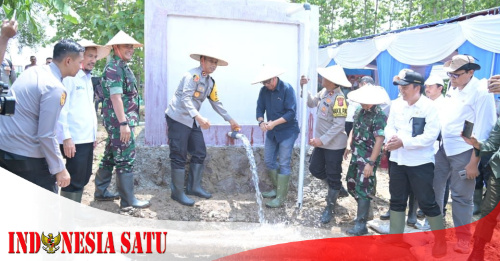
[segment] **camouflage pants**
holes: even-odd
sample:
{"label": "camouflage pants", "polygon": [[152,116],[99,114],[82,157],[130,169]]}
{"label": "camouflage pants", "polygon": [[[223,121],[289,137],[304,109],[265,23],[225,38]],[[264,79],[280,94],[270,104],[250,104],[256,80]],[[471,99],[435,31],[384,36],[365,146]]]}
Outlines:
{"label": "camouflage pants", "polygon": [[369,200],[375,196],[376,182],[376,170],[380,160],[377,160],[373,169],[373,175],[368,178],[364,178],[364,168],[366,164],[363,158],[352,155],[351,161],[349,167],[346,177],[347,183],[347,190],[356,200],[359,199]]}
{"label": "camouflage pants", "polygon": [[110,126],[106,126],[106,129],[108,136],[106,139],[104,154],[99,167],[106,170],[112,171],[115,166],[117,174],[126,173],[131,173],[133,170],[133,164],[135,160],[135,145],[134,128],[130,126],[131,134],[130,139],[128,143],[124,143],[120,141],[120,129]]}

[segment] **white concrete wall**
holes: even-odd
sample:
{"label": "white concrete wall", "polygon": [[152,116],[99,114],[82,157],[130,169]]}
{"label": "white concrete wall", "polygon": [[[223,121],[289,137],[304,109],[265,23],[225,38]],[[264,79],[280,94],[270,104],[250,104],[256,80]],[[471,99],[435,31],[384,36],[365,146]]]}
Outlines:
{"label": "white concrete wall", "polygon": [[[212,75],[217,83],[219,97],[230,114],[239,124],[243,125],[243,132],[253,133],[256,126],[255,114],[256,102],[260,86],[250,84],[262,64],[269,63],[284,67],[287,71],[280,78],[296,87],[298,106],[298,116],[302,115],[299,96],[299,78],[301,74],[315,75],[311,79],[316,80],[317,49],[318,43],[318,22],[319,12],[317,7],[313,7],[310,20],[305,11],[289,16],[285,15],[288,9],[300,5],[274,1],[214,0],[209,1],[195,0],[171,0],[167,1],[145,1],[145,25],[146,87],[145,91],[146,107],[146,143],[150,145],[166,144],[166,127],[164,112],[183,74],[190,69],[200,64],[188,56],[201,45],[209,44],[218,46],[229,63],[227,67],[219,67]],[[229,145],[224,137],[228,124],[213,110],[207,101],[202,107],[201,113],[210,120],[214,127],[204,132],[207,145]],[[256,145],[263,143],[263,135],[258,134],[253,141]],[[308,34],[304,32],[304,28],[312,28]],[[314,81],[310,86],[317,86]]]}

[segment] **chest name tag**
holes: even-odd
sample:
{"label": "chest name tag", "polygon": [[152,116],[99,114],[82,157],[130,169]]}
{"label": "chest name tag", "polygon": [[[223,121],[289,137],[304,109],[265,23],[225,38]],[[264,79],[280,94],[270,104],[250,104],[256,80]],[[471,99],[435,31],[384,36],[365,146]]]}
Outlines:
{"label": "chest name tag", "polygon": [[346,117],[347,115],[347,104],[344,97],[340,96],[337,96],[333,107],[333,116],[336,117]]}

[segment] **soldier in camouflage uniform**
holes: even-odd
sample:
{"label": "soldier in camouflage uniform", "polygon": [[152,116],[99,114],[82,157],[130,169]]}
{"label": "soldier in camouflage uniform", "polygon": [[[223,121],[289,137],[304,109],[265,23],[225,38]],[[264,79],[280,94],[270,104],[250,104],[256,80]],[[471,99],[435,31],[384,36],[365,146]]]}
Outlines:
{"label": "soldier in camouflage uniform", "polygon": [[[322,77],[322,84],[324,88],[313,97],[309,92],[307,105],[310,107],[318,107],[317,114],[317,121],[314,136],[309,142],[310,145],[315,147],[312,153],[310,161],[309,170],[313,176],[319,179],[328,181],[328,191],[326,199],[327,204],[321,216],[321,222],[326,224],[330,222],[333,216],[333,211],[341,189],[342,159],[346,147],[347,137],[345,130],[345,121],[347,114],[347,104],[346,99],[339,86],[352,87],[352,85],[347,79],[342,67],[336,65],[326,68],[318,68],[318,72]],[[306,83],[302,78],[301,84]]]}
{"label": "soldier in camouflage uniform", "polygon": [[138,208],[150,207],[150,202],[137,199],[134,194],[134,188],[133,165],[135,158],[135,146],[134,127],[138,125],[138,121],[139,115],[137,83],[136,79],[127,64],[132,57],[134,49],[143,45],[122,31],[121,31],[106,44],[113,47],[114,55],[105,68],[102,82],[104,97],[102,109],[104,126],[108,134],[103,158],[102,159],[95,180],[96,185],[95,200],[113,200],[118,196],[111,193],[107,190],[111,179],[111,174],[114,166],[116,168],[118,193],[121,198],[120,207],[126,207],[130,206]]}
{"label": "soldier in camouflage uniform", "polygon": [[350,134],[346,150],[343,157],[347,159],[348,153],[352,150],[351,162],[347,174],[347,185],[348,191],[358,202],[357,214],[354,227],[348,230],[346,233],[357,236],[363,235],[368,233],[366,226],[370,205],[370,201],[375,194],[376,178],[375,173],[380,161],[380,156],[384,139],[384,129],[386,125],[387,117],[379,105],[389,100],[389,97],[383,88],[379,86],[368,85],[348,94],[348,98],[353,101],[362,104],[355,112],[353,123],[353,128]]}

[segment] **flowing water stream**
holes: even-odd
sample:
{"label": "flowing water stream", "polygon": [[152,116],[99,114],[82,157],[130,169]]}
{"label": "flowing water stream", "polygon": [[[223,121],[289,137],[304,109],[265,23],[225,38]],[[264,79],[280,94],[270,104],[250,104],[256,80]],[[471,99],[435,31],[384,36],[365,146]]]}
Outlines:
{"label": "flowing water stream", "polygon": [[258,212],[259,218],[259,222],[261,223],[265,223],[264,214],[262,207],[262,196],[259,187],[259,179],[257,171],[257,169],[253,152],[251,145],[247,137],[244,135],[240,133],[237,137],[241,139],[245,148],[247,156],[249,161],[250,167],[250,169],[252,173],[252,178],[254,185],[256,193],[255,194],[256,200],[258,204],[259,208]]}

